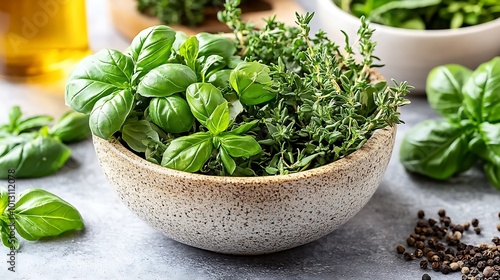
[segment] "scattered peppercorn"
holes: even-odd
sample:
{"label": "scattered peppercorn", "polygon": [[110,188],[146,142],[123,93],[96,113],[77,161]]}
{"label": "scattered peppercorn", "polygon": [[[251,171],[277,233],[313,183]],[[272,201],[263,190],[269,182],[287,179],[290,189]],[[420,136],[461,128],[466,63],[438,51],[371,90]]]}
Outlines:
{"label": "scattered peppercorn", "polygon": [[441,210],[438,210],[438,215],[441,217],[445,217],[446,213],[447,212],[443,209],[439,209]]}
{"label": "scattered peppercorn", "polygon": [[481,235],[481,228],[479,227],[475,227],[474,229],[475,233],[479,235],[480,233]]}
{"label": "scattered peppercorn", "polygon": [[462,224],[464,229],[465,230],[469,230],[470,224],[469,222],[466,222]]}
{"label": "scattered peppercorn", "polygon": [[498,231],[500,231],[500,223],[499,224],[498,223],[496,227]]}
{"label": "scattered peppercorn", "polygon": [[473,220],[472,218],[471,224],[473,227],[477,227],[479,223],[479,220],[475,218]]}
{"label": "scattered peppercorn", "polygon": [[419,210],[417,214],[418,218],[422,219],[423,217],[424,219],[425,214],[426,213],[422,210]]}
{"label": "scattered peppercorn", "polygon": [[398,245],[396,248],[397,253],[399,254],[403,254],[405,251],[405,247],[402,245]]}
{"label": "scattered peppercorn", "polygon": [[425,270],[426,269],[428,268],[428,261],[426,260],[422,260],[420,263],[420,268]]}
{"label": "scattered peppercorn", "polygon": [[430,276],[427,274],[423,274],[422,276],[422,280],[431,280],[431,276]]}

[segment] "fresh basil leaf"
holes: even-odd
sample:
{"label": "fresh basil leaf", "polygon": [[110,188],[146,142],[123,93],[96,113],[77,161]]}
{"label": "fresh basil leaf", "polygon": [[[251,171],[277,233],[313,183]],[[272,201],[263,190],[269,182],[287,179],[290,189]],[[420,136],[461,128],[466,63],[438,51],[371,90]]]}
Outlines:
{"label": "fresh basil leaf", "polygon": [[172,50],[176,51],[176,52],[180,53],[180,48],[189,37],[187,34],[181,31],[176,31],[175,38],[175,39],[172,46]]}
{"label": "fresh basil leaf", "polygon": [[53,126],[49,129],[49,134],[60,139],[64,143],[70,143],[80,141],[88,138],[91,132],[89,125],[89,116],[73,111],[69,111],[62,115],[58,122]]}
{"label": "fresh basil leaf", "polygon": [[227,129],[231,120],[230,117],[229,113],[228,102],[224,102],[216,107],[216,108],[209,117],[206,122],[206,126],[213,135],[217,135]]}
{"label": "fresh basil leaf", "polygon": [[17,250],[21,247],[19,241],[15,235],[11,230],[8,223],[4,222],[5,221],[0,220],[0,237],[3,245],[8,248]]}
{"label": "fresh basil leaf", "polygon": [[95,105],[90,115],[89,123],[91,131],[94,135],[104,139],[108,139],[116,132],[120,130],[132,108],[134,103],[134,97],[129,90],[119,90],[99,100]]}
{"label": "fresh basil leaf", "polygon": [[500,167],[496,165],[489,162],[488,162],[484,165],[484,169],[488,179],[490,183],[498,189],[500,189]]}
{"label": "fresh basil leaf", "polygon": [[218,55],[211,55],[207,57],[204,57],[202,64],[203,66],[200,72],[201,72],[202,80],[203,80],[213,72],[218,72],[216,71],[220,70],[226,66],[225,61],[224,63],[224,58]]}
{"label": "fresh basil leaf", "polygon": [[71,230],[81,230],[84,226],[82,218],[80,214],[72,205],[55,195],[42,189],[28,189],[20,194],[19,198],[15,206],[14,213],[16,228],[19,235],[25,239],[32,241],[37,240],[43,237],[56,236]]}
{"label": "fresh basil leaf", "polygon": [[168,26],[160,25],[148,28],[140,32],[133,40],[131,44],[130,49],[135,66],[135,71],[138,79],[153,69],[167,62],[169,58],[172,46],[176,38],[176,32]]}
{"label": "fresh basil leaf", "polygon": [[207,82],[210,83],[219,88],[226,88],[230,87],[229,81],[230,75],[232,70],[228,69],[224,69],[215,72],[212,74],[208,75],[208,77]]}
{"label": "fresh basil leaf", "polygon": [[14,130],[17,126],[22,114],[21,110],[19,106],[13,106],[9,111],[8,113],[10,126],[10,131],[8,132],[13,132]]}
{"label": "fresh basil leaf", "polygon": [[199,48],[198,57],[214,55],[218,55],[222,57],[226,60],[228,60],[236,53],[236,49],[235,45],[231,40],[224,38],[219,35],[210,34],[210,33],[201,32],[196,35],[199,43]]}
{"label": "fresh basil leaf", "polygon": [[196,83],[189,86],[186,91],[186,99],[189,105],[191,111],[194,116],[201,124],[205,125],[206,121],[217,107],[221,104],[227,102],[223,96],[220,90],[211,84],[207,83]]}
{"label": "fresh basil leaf", "polygon": [[16,146],[20,144],[23,144],[36,138],[39,134],[38,132],[35,132],[31,133],[24,133],[17,135],[13,134],[9,134],[0,138],[0,157],[6,154]]}
{"label": "fresh basil leaf", "polygon": [[485,123],[481,123],[478,128],[478,132],[474,138],[470,143],[470,149],[480,157],[485,160],[490,162],[500,167],[500,123],[495,124]]}
{"label": "fresh basil leaf", "polygon": [[179,50],[180,55],[183,57],[187,65],[194,71],[196,71],[196,61],[198,57],[199,48],[199,44],[198,39],[194,36],[190,36],[192,37],[187,38],[183,44],[181,46]]}
{"label": "fresh basil leaf", "polygon": [[98,100],[112,94],[121,89],[125,89],[130,87],[132,72],[133,74],[133,63],[131,58],[117,51],[104,49],[100,51],[92,56],[86,58],[76,65],[66,84],[65,99],[66,103],[74,110],[85,114],[89,114]]}
{"label": "fresh basil leaf", "polygon": [[213,150],[212,135],[207,132],[200,132],[190,135],[177,138],[173,140],[165,151],[161,164],[162,166],[182,171],[191,172],[195,172],[201,169],[210,156]]}
{"label": "fresh basil leaf", "polygon": [[475,160],[474,154],[469,151],[468,144],[471,138],[471,128],[463,126],[443,120],[428,120],[418,124],[409,131],[403,139],[400,148],[399,154],[401,162],[408,171],[422,174],[435,179],[446,179],[464,169],[464,162],[469,162]]}
{"label": "fresh basil leaf", "polygon": [[238,97],[234,92],[232,92],[225,94],[224,97],[229,103],[229,112],[231,120],[235,120],[239,114],[243,112],[244,108]]}
{"label": "fresh basil leaf", "polygon": [[269,101],[275,98],[276,94],[267,88],[272,84],[272,80],[269,74],[270,70],[267,66],[254,61],[255,62],[245,62],[241,63],[234,69],[232,71],[230,75],[230,83],[234,90],[239,94],[240,100],[243,104],[250,105],[255,105]]}
{"label": "fresh basil leaf", "polygon": [[254,121],[249,122],[241,125],[237,128],[229,132],[232,134],[235,135],[241,135],[245,134],[258,124],[259,121],[258,120],[254,120]]}
{"label": "fresh basil leaf", "polygon": [[0,219],[1,221],[1,216],[5,214],[4,213],[8,206],[9,202],[9,195],[7,189],[3,188],[0,188]]}
{"label": "fresh basil leaf", "polygon": [[229,174],[232,175],[234,172],[236,168],[236,164],[234,160],[229,154],[224,147],[221,147],[220,152],[220,157],[224,166],[224,167]]}
{"label": "fresh basil leaf", "polygon": [[197,79],[196,73],[187,66],[180,64],[163,64],[146,74],[138,85],[137,92],[143,96],[148,97],[165,97],[180,92],[184,92],[189,85],[195,83]]}
{"label": "fresh basil leaf", "polygon": [[144,143],[145,140],[150,139],[158,143],[159,139],[158,134],[152,127],[149,121],[145,120],[136,120],[132,121],[127,121],[124,125],[122,129],[122,138],[128,145],[133,151],[144,153],[148,147]]}
{"label": "fresh basil leaf", "polygon": [[37,130],[44,126],[46,126],[50,124],[53,120],[53,116],[43,115],[39,115],[41,116],[36,116],[30,117],[18,122],[18,124],[15,130],[16,133],[20,133],[32,130]]}
{"label": "fresh basil leaf", "polygon": [[[60,142],[51,137],[39,133],[35,138],[24,143],[21,143],[17,145],[0,157],[0,170],[16,169],[16,178],[30,178],[46,176],[56,172],[63,166],[71,154],[71,150]],[[8,173],[4,172],[0,174],[0,178],[6,179]]]}
{"label": "fresh basil leaf", "polygon": [[472,70],[460,65],[454,64],[439,66],[431,70],[427,78],[426,89],[427,98],[430,105],[436,112],[442,116],[450,118],[456,118],[463,101],[463,97],[462,90],[463,86],[472,73]]}
{"label": "fresh basil leaf", "polygon": [[194,122],[194,118],[189,106],[185,99],[178,95],[173,95],[167,97],[153,98],[149,106],[149,115],[151,118],[152,122],[160,127],[165,131],[171,133],[180,133],[189,131],[193,126]]}
{"label": "fresh basil leaf", "polygon": [[463,105],[467,114],[471,116],[475,120],[480,123],[485,122],[495,123],[500,121],[500,57],[496,57],[488,62],[481,64],[472,74],[465,84],[463,90],[464,100]]}
{"label": "fresh basil leaf", "polygon": [[256,140],[251,136],[243,136],[230,134],[218,135],[218,139],[220,142],[222,147],[233,157],[245,157],[247,158],[259,154],[262,150],[260,146]]}

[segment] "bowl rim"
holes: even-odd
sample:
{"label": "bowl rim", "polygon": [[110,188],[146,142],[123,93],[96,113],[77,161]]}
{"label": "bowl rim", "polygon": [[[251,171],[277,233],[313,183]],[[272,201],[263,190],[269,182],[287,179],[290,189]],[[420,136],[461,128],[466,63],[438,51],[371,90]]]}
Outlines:
{"label": "bowl rim", "polygon": [[[150,162],[136,154],[127,148],[114,136],[107,140],[105,140],[93,135],[94,146],[95,142],[132,164],[140,166],[153,172],[177,178],[188,178],[193,181],[202,181],[206,183],[225,184],[256,184],[263,183],[267,184],[272,183],[285,183],[323,175],[335,170],[350,169],[348,168],[364,158],[371,156],[378,150],[376,148],[392,138],[393,142],[396,135],[397,124],[390,127],[388,126],[375,130],[369,139],[365,142],[361,148],[340,159],[325,165],[307,170],[285,175],[254,176],[248,177],[238,177],[226,176],[208,175],[175,170]],[[389,148],[392,154],[393,145]]]}
{"label": "bowl rim", "polygon": [[[409,29],[384,25],[376,23],[370,22],[371,27],[382,32],[391,33],[397,35],[421,37],[450,37],[461,36],[475,33],[483,31],[483,32],[491,29],[500,28],[500,18],[498,18],[484,23],[471,26],[463,27],[456,29],[445,29],[421,30]],[[343,14],[350,23],[355,24],[360,24],[359,18],[351,14],[346,12],[339,7],[331,0],[318,0],[319,4],[324,4],[324,6],[330,6],[335,12]]]}

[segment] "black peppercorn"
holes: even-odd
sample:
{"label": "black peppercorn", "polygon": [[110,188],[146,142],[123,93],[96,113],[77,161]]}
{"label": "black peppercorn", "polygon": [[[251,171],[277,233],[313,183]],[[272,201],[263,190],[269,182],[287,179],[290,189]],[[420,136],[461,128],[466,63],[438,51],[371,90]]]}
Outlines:
{"label": "black peppercorn", "polygon": [[410,261],[413,260],[413,255],[411,253],[407,252],[404,253],[404,258],[406,261]]}
{"label": "black peppercorn", "polygon": [[424,218],[425,214],[426,213],[422,210],[419,210],[417,214],[420,219]]}
{"label": "black peppercorn", "polygon": [[440,217],[444,217],[446,215],[446,211],[444,209],[440,209],[439,211],[438,209],[438,214]]}
{"label": "black peppercorn", "polygon": [[431,265],[432,269],[437,272],[440,270],[440,263],[436,261],[437,262],[432,262]]}
{"label": "black peppercorn", "polygon": [[481,228],[477,227],[474,228],[475,233],[479,235],[480,233],[481,235]]}
{"label": "black peppercorn", "polygon": [[427,274],[423,274],[422,276],[422,280],[431,280],[431,276],[430,276]]}
{"label": "black peppercorn", "polygon": [[449,274],[451,271],[450,267],[447,265],[444,264],[440,266],[440,271],[444,274]]}
{"label": "black peppercorn", "polygon": [[420,268],[423,269],[427,269],[428,267],[428,261],[424,260],[423,259],[420,263]]}
{"label": "black peppercorn", "polygon": [[473,227],[477,227],[479,223],[479,220],[475,218],[473,220],[472,218],[471,224]]}
{"label": "black peppercorn", "polygon": [[397,253],[399,254],[403,254],[405,251],[405,247],[401,245],[398,245],[396,248]]}
{"label": "black peppercorn", "polygon": [[415,240],[414,238],[410,236],[411,237],[408,237],[406,241],[408,245],[409,246],[413,247],[414,246],[416,241]]}
{"label": "black peppercorn", "polygon": [[470,227],[470,223],[468,222],[463,223],[462,225],[464,229],[464,230],[468,230]]}
{"label": "black peppercorn", "polygon": [[429,218],[428,221],[429,224],[432,228],[437,222],[437,221],[431,218]]}
{"label": "black peppercorn", "polygon": [[416,249],[414,255],[416,256],[414,257],[420,258],[424,256],[422,255],[424,255],[422,250],[420,249]]}
{"label": "black peppercorn", "polygon": [[486,262],[484,261],[479,261],[476,266],[479,270],[483,270],[486,266]]}

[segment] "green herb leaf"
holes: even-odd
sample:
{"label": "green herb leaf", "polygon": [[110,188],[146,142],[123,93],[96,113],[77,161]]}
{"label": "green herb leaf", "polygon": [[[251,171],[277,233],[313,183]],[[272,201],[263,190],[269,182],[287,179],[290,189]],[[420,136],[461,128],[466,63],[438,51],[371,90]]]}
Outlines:
{"label": "green herb leaf", "polygon": [[495,124],[487,123],[483,123],[478,126],[478,131],[475,138],[471,141],[470,145],[470,149],[480,157],[485,160],[494,164],[500,167],[500,123]]}
{"label": "green herb leaf", "polygon": [[500,94],[498,94],[500,91],[500,57],[497,57],[489,61],[480,65],[472,74],[463,87],[464,100],[463,105],[466,112],[473,119],[479,123],[486,122],[494,123],[500,121]]}
{"label": "green herb leaf", "polygon": [[232,71],[230,75],[230,83],[234,90],[239,94],[240,100],[243,104],[250,105],[254,105],[266,102],[276,98],[276,94],[272,92],[267,88],[272,84],[272,80],[269,74],[270,70],[267,66],[254,61],[255,62],[245,62],[241,63],[234,69]]}
{"label": "green herb leaf", "polygon": [[129,90],[120,90],[98,100],[90,115],[89,124],[90,122],[90,128],[93,134],[104,139],[108,139],[116,132],[120,130],[131,110],[134,104],[134,97]]}
{"label": "green herb leaf", "polygon": [[230,130],[230,134],[237,135],[241,135],[245,134],[258,124],[260,122],[257,120],[253,120],[253,121],[246,123],[245,123],[241,125],[237,128],[231,131]]}
{"label": "green herb leaf", "polygon": [[211,84],[207,83],[196,83],[191,85],[187,88],[186,95],[186,99],[189,105],[191,111],[194,116],[201,124],[205,125],[207,120],[211,115],[216,108],[221,104],[227,102],[224,98],[220,90]]}
{"label": "green herb leaf", "polygon": [[198,56],[200,57],[204,56],[217,55],[222,57],[226,60],[229,60],[236,52],[236,48],[234,44],[231,40],[224,38],[219,35],[216,35],[208,33],[203,32],[197,34],[196,37],[199,43],[199,51]]}
{"label": "green herb leaf", "polygon": [[215,73],[209,75],[207,81],[209,83],[210,83],[219,88],[227,88],[230,86],[229,81],[230,75],[232,70],[228,69],[224,69],[214,72]]}
{"label": "green herb leaf", "polygon": [[4,246],[8,248],[17,250],[20,248],[20,244],[18,240],[15,236],[15,233],[12,232],[8,224],[0,219],[0,237]]}
{"label": "green herb leaf", "polygon": [[24,119],[21,121],[19,121],[15,130],[15,133],[20,133],[32,130],[37,130],[44,126],[48,126],[53,120],[54,119],[52,116],[44,115],[38,115],[40,116],[35,116]]}
{"label": "green herb leaf", "polygon": [[201,169],[210,156],[213,150],[212,135],[207,132],[199,132],[194,134],[177,138],[172,141],[165,152],[162,160],[161,165],[170,168],[177,170],[189,172],[195,172]]}
{"label": "green herb leaf", "polygon": [[468,144],[471,138],[471,128],[452,123],[445,120],[428,120],[418,124],[409,131],[402,140],[399,153],[401,162],[408,171],[419,173],[437,179],[446,179],[472,165],[476,160],[474,154],[469,151]]}
{"label": "green herb leaf", "polygon": [[160,141],[158,133],[153,129],[149,121],[145,120],[135,120],[131,121],[127,121],[124,125],[122,129],[122,138],[128,145],[131,149],[137,152],[145,152],[147,149],[147,145],[143,143],[145,140],[150,139],[156,142]]}
{"label": "green herb leaf", "polygon": [[484,169],[488,179],[490,183],[496,187],[498,189],[500,189],[500,167],[497,165],[488,162],[484,165]]}
{"label": "green herb leaf", "polygon": [[199,48],[199,44],[198,40],[196,36],[192,36],[188,38],[187,38],[184,43],[180,46],[179,52],[180,54],[184,59],[186,63],[192,70],[196,72],[196,61],[198,57]]}
{"label": "green herb leaf", "polygon": [[74,110],[85,114],[89,114],[98,100],[112,94],[121,89],[125,89],[130,87],[132,72],[133,74],[133,63],[131,58],[117,51],[104,49],[100,51],[92,56],[86,58],[76,65],[68,80],[66,87],[65,98],[66,104]]}
{"label": "green herb leaf", "polygon": [[187,66],[180,64],[164,64],[152,70],[146,74],[138,85],[137,92],[143,96],[148,97],[165,97],[180,92],[184,92],[189,85],[195,83],[197,79],[196,73]]}
{"label": "green herb leaf", "polygon": [[2,216],[7,208],[9,203],[9,195],[7,189],[3,188],[0,188],[0,221],[2,218]]}
{"label": "green herb leaf", "polygon": [[64,232],[72,230],[80,230],[84,227],[81,215],[72,205],[55,195],[40,189],[30,189],[21,193],[15,206],[14,213],[16,229],[20,236],[27,240],[37,240],[43,237],[56,236]]}
{"label": "green herb leaf", "polygon": [[135,66],[135,72],[138,79],[153,69],[167,62],[169,58],[172,46],[176,38],[176,32],[169,27],[161,25],[148,28],[140,32],[133,40],[131,44],[130,49]]}
{"label": "green herb leaf", "polygon": [[149,115],[151,118],[152,122],[160,127],[165,131],[171,133],[180,133],[189,131],[193,126],[194,122],[194,118],[189,106],[185,99],[184,99],[178,95],[173,95],[168,97],[158,98],[153,98],[149,106]]}
{"label": "green herb leaf", "polygon": [[72,111],[69,111],[62,115],[58,122],[53,126],[49,129],[49,134],[58,138],[64,143],[70,143],[80,141],[88,138],[91,132],[89,125],[89,117],[81,113],[76,112]]}
{"label": "green herb leaf", "polygon": [[260,153],[262,150],[260,146],[256,140],[251,136],[244,136],[229,134],[219,135],[218,138],[223,148],[233,157],[250,157]]}
{"label": "green herb leaf", "polygon": [[230,119],[229,111],[228,102],[224,102],[216,107],[216,108],[209,117],[206,122],[206,126],[213,135],[217,135],[220,133],[225,131],[228,127],[231,120]]}
{"label": "green herb leaf", "polygon": [[222,161],[223,165],[227,172],[231,175],[233,174],[236,168],[236,164],[234,160],[229,154],[224,147],[221,147],[220,150],[220,157]]}
{"label": "green herb leaf", "polygon": [[426,91],[429,104],[437,113],[445,117],[456,118],[463,101],[462,87],[471,75],[473,71],[461,65],[452,64],[450,65],[440,66],[432,69],[428,76],[426,86]]}

